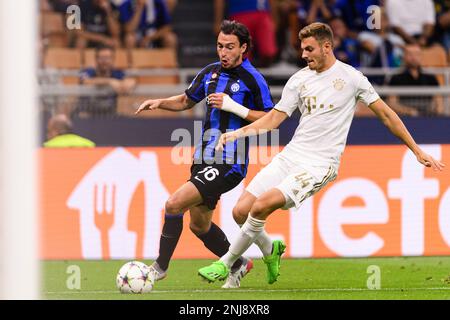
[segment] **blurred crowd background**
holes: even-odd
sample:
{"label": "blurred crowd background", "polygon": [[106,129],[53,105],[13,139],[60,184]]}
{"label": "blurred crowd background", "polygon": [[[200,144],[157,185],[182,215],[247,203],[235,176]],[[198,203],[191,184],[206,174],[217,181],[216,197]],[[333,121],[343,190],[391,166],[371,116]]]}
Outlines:
{"label": "blurred crowd background", "polygon": [[[199,70],[206,65],[216,61],[216,37],[222,19],[236,20],[248,25],[253,41],[253,52],[248,56],[268,80],[275,103],[279,100],[282,87],[290,76],[305,64],[301,56],[298,32],[304,25],[317,21],[329,23],[335,34],[335,53],[337,58],[363,71],[374,84],[382,97],[403,117],[449,117],[450,75],[448,64],[450,57],[450,1],[442,0],[40,0],[40,62],[39,76],[41,92],[41,111],[47,117],[64,113],[69,119],[96,119],[132,117],[140,102],[151,97],[164,97],[182,93]],[[201,117],[204,113],[204,106],[200,104],[193,109],[178,113],[157,110],[145,113],[142,117]],[[366,107],[359,106],[356,116],[372,116]],[[72,27],[79,22],[79,28]]]}

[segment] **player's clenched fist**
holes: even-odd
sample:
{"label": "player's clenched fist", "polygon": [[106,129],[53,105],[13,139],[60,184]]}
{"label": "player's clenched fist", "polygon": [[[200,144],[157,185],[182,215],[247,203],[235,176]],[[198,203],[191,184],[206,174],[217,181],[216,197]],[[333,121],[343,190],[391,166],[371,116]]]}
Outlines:
{"label": "player's clenched fist", "polygon": [[221,135],[219,139],[219,141],[215,149],[218,151],[222,151],[223,150],[223,146],[227,143],[232,142],[240,138],[243,134],[241,131],[242,130],[237,130],[229,132],[228,132]]}
{"label": "player's clenched fist", "polygon": [[139,114],[141,112],[145,110],[154,110],[159,108],[161,103],[161,100],[159,99],[151,99],[143,102],[139,107],[135,113],[135,114]]}
{"label": "player's clenched fist", "polygon": [[224,96],[229,96],[223,93],[212,93],[214,94],[210,94],[207,98],[207,102],[208,106],[215,108],[221,109],[223,105],[224,100]]}
{"label": "player's clenched fist", "polygon": [[251,109],[246,108],[230,98],[230,96],[224,93],[212,93],[207,98],[207,105],[213,108],[221,109],[223,111],[233,113],[242,119],[246,119]]}

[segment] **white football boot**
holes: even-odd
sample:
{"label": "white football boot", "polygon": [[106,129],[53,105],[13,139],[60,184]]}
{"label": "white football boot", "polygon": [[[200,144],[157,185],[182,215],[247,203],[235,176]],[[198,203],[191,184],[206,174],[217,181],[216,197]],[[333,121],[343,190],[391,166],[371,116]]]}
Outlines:
{"label": "white football boot", "polygon": [[238,269],[233,272],[231,272],[225,282],[225,283],[222,287],[222,288],[227,289],[233,289],[238,288],[240,287],[240,283],[243,277],[250,272],[250,271],[253,267],[253,261],[250,259],[244,258],[244,260],[242,264]]}
{"label": "white football boot", "polygon": [[156,261],[151,265],[150,264],[149,269],[151,273],[153,273],[154,282],[155,281],[163,280],[167,276],[167,272],[161,269],[158,263]]}

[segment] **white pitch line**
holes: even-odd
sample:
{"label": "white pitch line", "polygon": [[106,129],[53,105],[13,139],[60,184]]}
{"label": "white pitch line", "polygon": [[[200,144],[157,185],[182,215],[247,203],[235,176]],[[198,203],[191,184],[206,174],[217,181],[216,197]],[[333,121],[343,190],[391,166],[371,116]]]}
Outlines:
{"label": "white pitch line", "polygon": [[[153,290],[151,293],[157,294],[162,293],[219,293],[260,292],[271,293],[280,292],[338,292],[345,291],[343,292],[361,291],[359,292],[370,291],[376,292],[385,291],[398,291],[402,292],[413,291],[425,291],[429,290],[438,291],[445,291],[450,290],[450,287],[432,287],[430,288],[384,288],[378,289],[356,288],[322,288],[300,289],[271,289],[267,290],[263,289],[252,289],[218,290],[204,290],[200,289],[188,290]],[[54,292],[50,291],[48,292],[44,292],[44,294],[121,294],[117,291],[83,291],[73,290],[69,291]]]}

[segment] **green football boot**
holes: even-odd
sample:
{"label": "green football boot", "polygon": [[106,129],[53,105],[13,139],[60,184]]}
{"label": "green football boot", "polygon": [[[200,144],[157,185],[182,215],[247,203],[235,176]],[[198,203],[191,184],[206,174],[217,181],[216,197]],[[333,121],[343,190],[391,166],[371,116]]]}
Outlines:
{"label": "green football boot", "polygon": [[198,270],[198,274],[209,282],[214,282],[217,280],[225,280],[228,276],[230,271],[226,264],[219,260],[206,267],[201,268]]}
{"label": "green football boot", "polygon": [[272,252],[270,256],[263,257],[263,260],[267,267],[266,277],[269,284],[272,284],[277,281],[278,276],[280,275],[279,271],[280,269],[281,255],[285,252],[286,246],[281,240],[274,240],[272,246]]}

